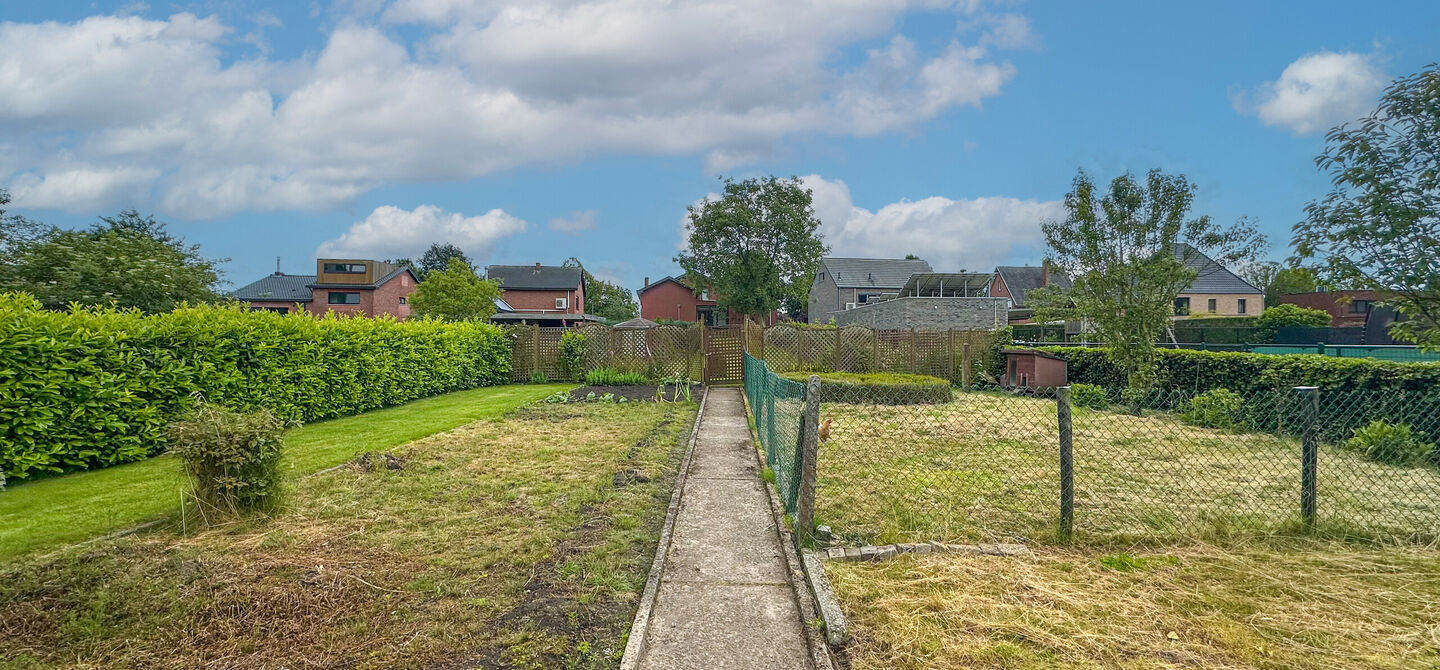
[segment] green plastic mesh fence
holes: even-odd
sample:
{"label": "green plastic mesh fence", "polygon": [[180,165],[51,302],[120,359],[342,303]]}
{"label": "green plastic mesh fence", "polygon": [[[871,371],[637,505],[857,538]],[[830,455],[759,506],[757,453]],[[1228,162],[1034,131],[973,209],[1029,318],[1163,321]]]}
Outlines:
{"label": "green plastic mesh fence", "polygon": [[746,394],[768,467],[773,474],[775,487],[788,513],[795,513],[800,485],[799,471],[802,421],[804,409],[805,385],[776,375],[765,363],[747,353],[744,357],[744,381]]}

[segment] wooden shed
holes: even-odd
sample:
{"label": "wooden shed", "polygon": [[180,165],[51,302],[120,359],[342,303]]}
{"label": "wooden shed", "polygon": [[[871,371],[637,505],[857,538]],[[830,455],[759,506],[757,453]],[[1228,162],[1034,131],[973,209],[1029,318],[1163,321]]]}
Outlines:
{"label": "wooden shed", "polygon": [[1068,372],[1067,360],[1046,352],[1030,349],[1007,349],[1003,350],[1006,360],[1004,385],[1008,388],[1024,388],[1028,389],[1053,388],[1066,385]]}

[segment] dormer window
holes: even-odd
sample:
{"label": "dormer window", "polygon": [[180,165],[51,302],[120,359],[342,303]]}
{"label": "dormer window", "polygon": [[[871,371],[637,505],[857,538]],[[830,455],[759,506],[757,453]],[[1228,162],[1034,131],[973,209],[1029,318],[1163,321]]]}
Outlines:
{"label": "dormer window", "polygon": [[325,263],[323,267],[325,273],[354,274],[363,274],[367,271],[364,263]]}

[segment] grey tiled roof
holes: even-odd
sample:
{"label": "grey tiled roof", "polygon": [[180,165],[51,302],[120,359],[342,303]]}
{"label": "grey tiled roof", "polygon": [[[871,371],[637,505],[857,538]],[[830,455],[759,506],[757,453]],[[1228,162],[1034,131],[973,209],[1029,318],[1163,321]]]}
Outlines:
{"label": "grey tiled roof", "polygon": [[312,300],[312,291],[310,287],[316,280],[316,275],[291,275],[276,273],[235,290],[233,294],[236,299],[243,301],[268,301],[307,302]]}
{"label": "grey tiled roof", "polygon": [[487,278],[500,281],[502,288],[514,290],[574,290],[581,282],[581,269],[575,268],[552,266],[540,266],[490,265],[485,268]]}
{"label": "grey tiled roof", "polygon": [[927,261],[916,259],[876,259],[827,257],[821,259],[822,270],[830,273],[836,285],[841,288],[887,288],[897,290],[904,286],[912,274],[920,273],[930,273],[934,271]]}
{"label": "grey tiled roof", "polygon": [[[1004,282],[1011,295],[1012,302],[1016,308],[1022,308],[1026,306],[1026,296],[1028,291],[1042,287],[1044,268],[1040,266],[1000,266],[995,269]],[[1070,278],[1052,268],[1050,274],[1050,284],[1062,290],[1070,289],[1071,285]]]}
{"label": "grey tiled roof", "polygon": [[1263,294],[1264,291],[1250,284],[1190,245],[1181,242],[1174,247],[1174,256],[1197,272],[1197,277],[1185,293],[1220,294]]}

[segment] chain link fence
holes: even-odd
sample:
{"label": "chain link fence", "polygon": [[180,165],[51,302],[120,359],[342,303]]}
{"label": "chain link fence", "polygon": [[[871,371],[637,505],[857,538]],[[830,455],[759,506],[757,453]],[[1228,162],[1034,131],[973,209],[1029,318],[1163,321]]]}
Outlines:
{"label": "chain link fence", "polygon": [[[821,381],[819,423],[830,422],[817,451],[813,517],[847,544],[936,541],[1048,541],[1118,542],[1215,537],[1307,529],[1368,539],[1430,541],[1440,536],[1440,392],[1349,391],[1287,388],[1245,396],[1221,390],[1195,396],[1170,389],[1143,393],[1081,385],[1028,392],[955,390],[947,399],[922,389],[847,387],[843,393]],[[805,386],[774,374],[761,360],[748,358],[747,393],[778,485],[792,510],[797,474],[779,472],[799,443]],[[762,422],[783,414],[773,427]]]}
{"label": "chain link fence", "polygon": [[768,470],[765,477],[774,484],[787,513],[795,514],[801,482],[800,464],[802,451],[802,422],[805,400],[805,384],[781,377],[769,369],[764,362],[746,353],[744,357],[744,388],[752,418],[763,449]]}

